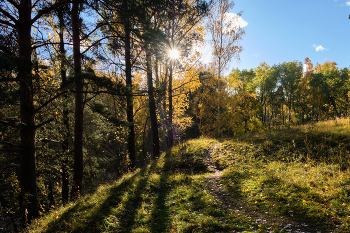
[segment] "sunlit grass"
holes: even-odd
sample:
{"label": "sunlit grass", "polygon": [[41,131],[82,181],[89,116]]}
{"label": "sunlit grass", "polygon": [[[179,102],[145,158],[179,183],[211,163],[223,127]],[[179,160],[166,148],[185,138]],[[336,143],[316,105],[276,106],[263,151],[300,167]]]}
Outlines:
{"label": "sunlit grass", "polygon": [[267,211],[276,216],[284,216],[331,229],[335,228],[340,232],[348,232],[350,228],[350,220],[349,198],[350,192],[349,151],[348,144],[350,138],[348,120],[331,121],[297,127],[287,130],[277,130],[244,137],[235,140],[223,142],[216,150],[215,160],[221,167],[225,168],[222,181],[225,185],[227,191],[237,197],[242,197],[251,204],[256,206],[262,211]]}
{"label": "sunlit grass", "polygon": [[[237,215],[231,210],[224,209],[219,201],[206,191],[206,169],[195,169],[203,155],[216,140],[202,139],[180,145],[167,154],[163,154],[161,158],[146,168],[138,170],[125,176],[113,184],[102,186],[93,194],[85,196],[79,200],[53,212],[39,220],[35,221],[27,230],[31,232],[213,232],[222,231],[227,232],[247,230],[247,233],[255,224],[247,216]],[[186,160],[186,164],[178,160],[178,156]]]}
{"label": "sunlit grass", "polygon": [[64,207],[54,210],[48,215],[36,221],[28,228],[28,232],[230,232],[234,231],[249,232],[281,232],[278,226],[257,223],[247,215],[223,207],[222,203],[208,192],[207,178],[210,172],[206,167],[203,157],[211,149],[214,162],[223,170],[221,182],[228,193],[240,202],[248,203],[262,213],[294,220],[298,222],[321,227],[323,231],[342,232],[350,232],[350,158],[349,154],[350,144],[350,127],[347,120],[337,120],[283,129],[260,132],[221,142],[205,138],[188,141],[179,145],[163,155],[147,167],[128,174],[111,185],[103,185],[94,193],[86,196]]}

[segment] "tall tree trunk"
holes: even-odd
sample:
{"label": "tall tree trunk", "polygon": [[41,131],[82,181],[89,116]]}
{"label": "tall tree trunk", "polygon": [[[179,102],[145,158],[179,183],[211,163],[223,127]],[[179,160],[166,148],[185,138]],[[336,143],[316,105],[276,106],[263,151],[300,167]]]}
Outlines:
{"label": "tall tree trunk", "polygon": [[172,148],[174,144],[173,127],[173,101],[172,96],[173,92],[172,88],[173,80],[173,66],[171,63],[170,66],[169,78],[168,89],[168,94],[169,110],[169,114],[168,118],[169,123],[168,128],[168,132],[169,148]]}
{"label": "tall tree trunk", "polygon": [[[131,168],[135,168],[136,164],[135,141],[135,134],[133,106],[132,76],[131,69],[132,69],[131,64],[131,59],[130,32],[130,24],[128,20],[128,19],[124,22],[125,42],[124,40],[125,46],[125,64],[126,84],[127,90],[128,92],[126,97],[127,101],[127,120],[129,124],[128,145],[128,147],[130,163]],[[124,0],[123,2],[125,9],[126,13],[128,9],[127,3],[127,0]]]}
{"label": "tall tree trunk", "polygon": [[49,182],[48,187],[49,191],[48,198],[50,204],[50,208],[53,208],[55,206],[55,202],[54,198],[53,189],[51,175],[49,174],[48,173],[49,177]]}
{"label": "tall tree trunk", "polygon": [[[66,93],[64,96],[65,99],[63,108],[63,123],[65,127],[66,133],[64,136],[63,144],[65,145],[63,148],[63,155],[61,164],[62,174],[62,203],[68,203],[69,199],[69,184],[68,161],[68,148],[70,132],[68,111],[67,102],[68,95]],[[64,29],[65,27],[63,15],[63,9],[62,7],[58,9],[59,28],[60,27],[59,35],[60,43],[59,41],[60,61],[60,70],[62,85],[67,81],[66,74],[66,65],[65,67],[66,52],[64,46]]]}
{"label": "tall tree trunk", "polygon": [[75,85],[75,129],[74,152],[74,170],[73,183],[71,193],[71,198],[75,199],[80,196],[82,191],[83,171],[83,92],[83,82],[81,74],[81,65],[80,42],[80,24],[79,9],[80,1],[74,1],[72,4],[71,16],[72,20],[73,44],[74,73]]}
{"label": "tall tree trunk", "polygon": [[148,91],[149,99],[150,116],[151,120],[152,139],[153,147],[153,158],[155,158],[159,157],[160,153],[159,139],[158,128],[155,100],[154,95],[153,85],[152,74],[152,55],[150,50],[149,49],[149,45],[147,45],[146,48],[146,62]]}
{"label": "tall tree trunk", "polygon": [[[165,72],[163,81],[164,95],[162,97],[162,119],[165,119],[166,117],[167,110],[166,105],[166,90],[167,86],[168,68],[168,64],[166,60],[165,67]],[[163,124],[163,128],[164,132],[167,132],[167,121],[164,121]],[[167,147],[169,143],[168,142],[168,138],[166,135],[166,140],[164,140],[164,144],[163,145],[165,149]]]}
{"label": "tall tree trunk", "polygon": [[21,143],[21,159],[20,180],[22,196],[22,203],[26,203],[24,207],[27,211],[26,217],[29,222],[34,218],[39,216],[36,186],[36,163],[35,156],[36,158],[35,143],[35,111],[33,103],[33,93],[32,70],[31,57],[32,53],[31,46],[31,1],[27,0],[21,0],[19,8],[19,17],[17,25],[18,39],[19,55],[21,62],[18,76],[20,88],[20,111],[21,125],[20,129]]}

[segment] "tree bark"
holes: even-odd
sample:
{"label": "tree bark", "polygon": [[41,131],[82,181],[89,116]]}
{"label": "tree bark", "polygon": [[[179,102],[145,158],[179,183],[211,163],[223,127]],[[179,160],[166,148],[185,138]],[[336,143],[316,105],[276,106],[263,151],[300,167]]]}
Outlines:
{"label": "tree bark", "polygon": [[[68,161],[68,148],[70,132],[69,122],[68,109],[66,102],[68,98],[67,93],[64,96],[65,99],[63,108],[63,124],[65,127],[66,133],[64,136],[63,144],[68,147],[63,147],[63,155],[61,163],[62,173],[62,178],[61,176],[62,182],[62,203],[68,203],[69,199],[69,184]],[[63,85],[67,81],[66,74],[66,67],[65,65],[66,53],[64,45],[64,31],[65,25],[63,15],[64,12],[62,7],[58,9],[59,28],[60,27],[59,35],[60,45],[59,43],[60,59],[60,71],[62,83]]]}
{"label": "tree bark", "polygon": [[72,20],[73,44],[74,75],[75,83],[75,123],[74,158],[74,170],[73,183],[71,193],[71,198],[74,199],[78,198],[81,194],[82,190],[83,174],[83,82],[81,74],[81,64],[80,41],[80,26],[79,7],[80,1],[74,1],[72,4],[71,16]]}
{"label": "tree bark", "polygon": [[148,45],[146,47],[146,62],[148,91],[149,99],[149,104],[151,123],[153,152],[152,154],[153,158],[158,158],[160,154],[159,138],[158,127],[156,111],[156,108],[154,94],[153,86],[152,73],[152,55]]}
{"label": "tree bark", "polygon": [[168,122],[169,120],[168,127],[168,136],[169,148],[172,148],[174,144],[173,127],[173,101],[172,96],[173,92],[172,88],[173,74],[173,66],[174,65],[170,64],[169,80],[168,87],[168,97],[169,107]]}
{"label": "tree bark", "polygon": [[29,222],[34,218],[39,216],[37,195],[36,188],[36,168],[35,131],[35,111],[33,101],[33,93],[32,70],[31,57],[32,53],[31,46],[31,1],[27,0],[21,0],[19,7],[19,16],[17,24],[19,55],[21,62],[18,77],[20,88],[20,111],[21,125],[20,129],[21,143],[21,164],[20,175],[22,203],[26,203],[27,215],[26,217]]}
{"label": "tree bark", "polygon": [[[125,46],[125,71],[126,77],[127,97],[126,95],[127,103],[127,120],[129,124],[128,144],[128,148],[130,163],[131,168],[135,168],[136,164],[135,140],[134,114],[133,111],[133,101],[132,78],[132,73],[131,56],[130,33],[130,26],[129,19],[126,17],[124,24],[125,42],[124,40]],[[128,11],[127,0],[123,1],[125,12],[127,12]]]}

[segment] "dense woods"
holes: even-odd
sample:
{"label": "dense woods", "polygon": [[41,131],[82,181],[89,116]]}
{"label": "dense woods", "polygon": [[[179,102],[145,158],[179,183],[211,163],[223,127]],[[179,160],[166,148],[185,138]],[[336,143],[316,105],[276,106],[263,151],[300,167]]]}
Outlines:
{"label": "dense woods", "polygon": [[[223,75],[228,63],[242,51],[239,42],[243,37],[245,31],[239,27],[226,30],[223,14],[234,7],[232,3],[223,8],[229,2],[223,0],[212,2],[197,0],[106,0],[100,1],[86,0],[56,0],[50,1],[8,0],[0,3],[0,215],[8,229],[16,229],[54,208],[93,190],[100,184],[144,165],[182,140],[203,136],[228,137],[267,128],[286,126],[349,116],[349,69],[339,68],[335,62],[314,65],[307,57],[304,62],[292,61],[270,66],[264,62],[252,70],[232,70],[227,77]],[[212,64],[201,64],[199,51],[203,46],[206,31],[212,34],[215,47]],[[221,15],[221,28],[217,28],[213,11]],[[179,58],[168,55],[171,50],[179,50]],[[218,43],[227,37],[227,43]]]}

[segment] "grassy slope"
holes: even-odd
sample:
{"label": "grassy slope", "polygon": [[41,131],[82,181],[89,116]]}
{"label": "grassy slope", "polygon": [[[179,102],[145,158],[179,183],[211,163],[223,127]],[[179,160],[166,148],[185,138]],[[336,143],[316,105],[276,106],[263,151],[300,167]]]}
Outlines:
{"label": "grassy slope", "polygon": [[278,233],[278,227],[261,224],[244,214],[223,208],[220,202],[207,191],[206,177],[208,173],[202,155],[214,145],[213,160],[223,171],[221,182],[225,189],[231,196],[248,203],[263,212],[268,211],[271,215],[287,217],[305,223],[326,229],[341,232],[349,232],[350,228],[349,210],[350,180],[349,162],[350,136],[350,127],[344,120],[336,122],[328,122],[282,130],[262,132],[218,143],[214,140],[204,139],[192,140],[175,148],[147,167],[129,174],[110,185],[101,186],[96,192],[66,206],[56,210],[32,224],[27,231],[34,232],[230,232],[234,231],[257,232],[266,232],[268,227]]}

